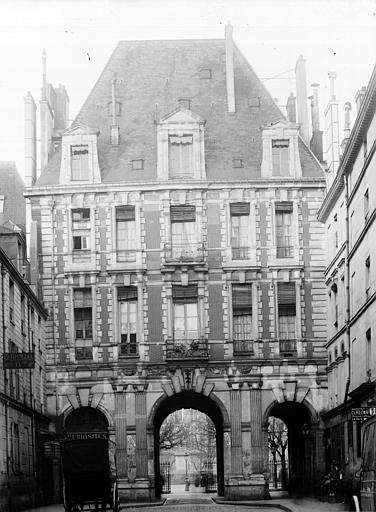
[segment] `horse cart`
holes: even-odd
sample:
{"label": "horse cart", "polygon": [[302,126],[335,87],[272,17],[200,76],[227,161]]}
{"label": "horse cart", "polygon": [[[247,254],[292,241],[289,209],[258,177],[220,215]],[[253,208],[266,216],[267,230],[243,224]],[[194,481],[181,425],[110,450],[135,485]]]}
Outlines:
{"label": "horse cart", "polygon": [[62,459],[63,493],[65,512],[80,512],[84,510],[107,511],[119,512],[119,503],[114,452],[114,443],[110,442],[106,437],[94,434],[78,434],[77,436],[69,438],[62,443]]}

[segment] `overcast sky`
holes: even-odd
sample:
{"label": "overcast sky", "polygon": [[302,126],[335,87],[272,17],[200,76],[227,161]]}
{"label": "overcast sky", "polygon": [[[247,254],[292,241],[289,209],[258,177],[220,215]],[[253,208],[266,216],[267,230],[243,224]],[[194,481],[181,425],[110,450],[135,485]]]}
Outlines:
{"label": "overcast sky", "polygon": [[297,57],[302,54],[307,62],[307,83],[320,82],[320,108],[322,114],[329,98],[328,71],[337,71],[336,94],[342,108],[346,101],[352,101],[357,90],[368,83],[376,58],[376,0],[124,0],[90,1],[46,0],[12,1],[0,0],[0,160],[15,160],[22,175],[24,171],[24,142],[23,97],[30,90],[39,106],[42,75],[42,48],[47,50],[47,80],[57,86],[60,82],[66,86],[70,99],[70,119],[74,117],[86,98],[107,61],[118,40],[145,39],[224,38],[224,27],[229,19],[234,27],[234,41],[281,106],[285,105],[287,96],[295,89],[294,70]]}

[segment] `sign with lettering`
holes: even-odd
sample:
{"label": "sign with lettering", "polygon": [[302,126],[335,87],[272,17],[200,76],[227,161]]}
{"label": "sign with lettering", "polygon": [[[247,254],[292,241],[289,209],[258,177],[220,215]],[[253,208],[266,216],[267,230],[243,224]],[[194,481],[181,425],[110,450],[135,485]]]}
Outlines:
{"label": "sign with lettering", "polygon": [[44,443],[44,456],[48,459],[56,459],[60,458],[61,453],[59,441],[49,441]]}
{"label": "sign with lettering", "polygon": [[34,352],[13,352],[9,353],[3,353],[3,369],[30,369],[34,368],[35,363],[34,358]]}
{"label": "sign with lettering", "polygon": [[358,408],[352,408],[351,411],[352,420],[355,421],[364,421],[374,415],[376,415],[376,407],[360,407]]}
{"label": "sign with lettering", "polygon": [[66,435],[66,440],[82,440],[101,439],[108,439],[108,433],[104,432],[68,432]]}

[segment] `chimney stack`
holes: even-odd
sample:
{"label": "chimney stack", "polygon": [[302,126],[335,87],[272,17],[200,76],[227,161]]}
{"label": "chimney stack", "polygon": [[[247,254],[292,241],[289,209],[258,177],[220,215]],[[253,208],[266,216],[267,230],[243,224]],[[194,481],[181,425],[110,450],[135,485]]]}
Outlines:
{"label": "chimney stack", "polygon": [[115,72],[111,85],[112,100],[111,104],[112,108],[112,124],[110,130],[110,138],[112,146],[119,146],[119,127],[117,124],[117,114],[116,109],[117,105],[116,98],[116,90],[117,76]]}
{"label": "chimney stack", "polygon": [[344,151],[347,144],[347,142],[350,136],[351,131],[350,124],[350,113],[352,109],[351,104],[350,102],[346,102],[344,106],[345,113],[344,124],[344,128],[343,139],[341,143],[341,153],[343,154]]}
{"label": "chimney stack", "polygon": [[291,91],[290,95],[287,100],[286,111],[287,109],[287,117],[290,122],[295,123],[296,123],[296,98],[293,93]]}
{"label": "chimney stack", "polygon": [[325,136],[326,152],[325,150],[327,165],[327,186],[330,187],[335,177],[339,163],[339,127],[338,104],[335,96],[334,85],[334,81],[337,76],[335,72],[329,72],[328,76],[330,80],[330,99],[325,111]]}
{"label": "chimney stack", "polygon": [[24,110],[25,132],[25,178],[26,186],[33,186],[36,181],[36,104],[30,92],[28,92],[24,99]]}
{"label": "chimney stack", "polygon": [[314,82],[311,86],[313,90],[313,95],[309,97],[311,104],[312,133],[312,136],[310,142],[310,147],[312,151],[320,162],[324,161],[323,160],[323,133],[320,129],[319,111],[318,90],[319,84]]}
{"label": "chimney stack", "polygon": [[355,96],[356,108],[357,106],[357,112],[359,112],[365,96],[366,94],[366,87],[364,86],[359,90],[358,90]]}
{"label": "chimney stack", "polygon": [[305,60],[301,54],[297,61],[295,70],[296,78],[297,104],[298,122],[300,126],[300,134],[304,141],[309,145],[309,130],[308,111],[307,94],[306,73],[306,69]]}
{"label": "chimney stack", "polygon": [[225,28],[225,41],[226,63],[226,82],[227,96],[228,112],[235,113],[235,102],[234,79],[234,73],[233,50],[233,40],[232,36],[233,32],[233,28],[229,21]]}

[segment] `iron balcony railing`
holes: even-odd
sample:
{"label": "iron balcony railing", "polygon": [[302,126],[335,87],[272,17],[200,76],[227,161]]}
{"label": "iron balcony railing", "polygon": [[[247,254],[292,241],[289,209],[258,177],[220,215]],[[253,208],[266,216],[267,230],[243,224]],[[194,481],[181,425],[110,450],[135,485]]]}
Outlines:
{"label": "iron balcony railing", "polygon": [[166,359],[171,360],[196,359],[208,359],[209,355],[208,348],[208,340],[204,338],[200,338],[198,339],[185,339],[187,340],[180,339],[172,341],[168,341],[166,344]]}
{"label": "iron balcony railing", "polygon": [[196,243],[178,244],[166,243],[164,247],[165,251],[165,259],[166,263],[175,263],[179,262],[188,263],[203,262],[205,254],[204,253],[204,244],[200,242]]}
{"label": "iron balcony railing", "polygon": [[129,342],[125,343],[121,343],[119,346],[119,357],[134,357],[138,356],[138,346],[136,342]]}
{"label": "iron balcony railing", "polygon": [[297,340],[295,339],[279,339],[279,349],[280,353],[295,353],[297,349]]}
{"label": "iron balcony railing", "polygon": [[116,253],[116,260],[118,263],[129,262],[135,262],[136,260],[136,255],[138,251],[133,249],[131,250],[117,250]]}
{"label": "iron balcony railing", "polygon": [[291,238],[291,236],[277,236],[277,258],[288,258],[293,257],[293,248]]}
{"label": "iron balcony railing", "polygon": [[253,354],[254,352],[254,345],[252,340],[234,340],[233,343],[233,349],[234,355]]}
{"label": "iron balcony railing", "polygon": [[247,246],[241,247],[233,247],[235,246],[231,247],[232,255],[232,260],[246,260],[250,259],[250,247],[245,247]]}

